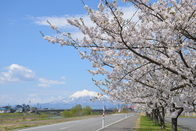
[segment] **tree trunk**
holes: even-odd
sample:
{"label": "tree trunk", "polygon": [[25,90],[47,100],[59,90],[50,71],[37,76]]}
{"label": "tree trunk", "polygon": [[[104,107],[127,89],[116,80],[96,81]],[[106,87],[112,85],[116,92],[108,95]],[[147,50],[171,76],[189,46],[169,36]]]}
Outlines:
{"label": "tree trunk", "polygon": [[160,114],[161,118],[161,129],[165,129],[165,110],[163,106],[161,108],[161,116]]}
{"label": "tree trunk", "polygon": [[154,123],[158,125],[159,124],[158,119],[157,109],[153,109],[153,114],[154,118],[153,116]]}
{"label": "tree trunk", "polygon": [[183,111],[184,110],[183,107],[175,107],[175,105],[173,102],[173,110],[176,111],[178,112],[176,113],[178,113],[176,117],[171,119],[172,121],[172,131],[177,131],[177,120],[180,115]]}
{"label": "tree trunk", "polygon": [[156,109],[155,110],[156,122],[157,125],[160,125],[161,121],[161,118],[160,113],[158,108]]}
{"label": "tree trunk", "polygon": [[165,129],[165,111],[163,109],[162,113],[163,111],[162,116],[162,129]]}
{"label": "tree trunk", "polygon": [[154,110],[152,110],[151,115],[151,120],[154,121]]}
{"label": "tree trunk", "polygon": [[177,118],[172,118],[172,131],[177,131]]}

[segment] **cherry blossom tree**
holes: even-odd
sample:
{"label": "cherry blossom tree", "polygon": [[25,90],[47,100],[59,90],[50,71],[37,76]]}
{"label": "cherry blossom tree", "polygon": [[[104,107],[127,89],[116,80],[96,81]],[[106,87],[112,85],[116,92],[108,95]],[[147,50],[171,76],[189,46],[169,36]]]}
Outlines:
{"label": "cherry blossom tree", "polygon": [[[191,105],[195,109],[196,79],[196,19],[196,5],[194,0],[159,0],[155,3],[151,3],[147,0],[123,0],[123,2],[131,2],[137,9],[136,13],[127,18],[124,14],[121,8],[117,7],[117,1],[110,2],[106,0],[101,0],[97,10],[92,9],[85,5],[85,8],[88,12],[90,18],[94,25],[90,26],[85,24],[85,22],[82,18],[78,19],[66,19],[70,24],[78,28],[84,35],[82,40],[75,38],[69,33],[62,32],[56,27],[49,22],[52,29],[56,30],[58,35],[53,37],[49,36],[44,36],[45,39],[52,43],[58,43],[62,46],[72,46],[80,53],[81,57],[89,60],[94,68],[94,70],[89,70],[89,72],[95,75],[103,75],[107,80],[94,81],[97,85],[106,87],[101,89],[115,99],[127,102],[133,102],[134,99],[141,99],[145,102],[147,107],[151,107],[151,109],[158,109],[164,107],[171,107],[173,130],[177,131],[177,119],[183,110],[189,110]],[[137,16],[139,21],[132,21]],[[162,119],[164,119],[164,114],[162,114]],[[165,108],[160,110],[164,112]],[[146,97],[150,101],[146,101]]]}
{"label": "cherry blossom tree", "polygon": [[[190,112],[189,111],[193,110],[194,105],[191,103],[193,103],[195,98],[193,93],[191,93],[195,91],[190,88],[188,90],[180,89],[174,91],[170,91],[170,90],[173,86],[173,82],[175,78],[174,76],[169,76],[169,74],[165,75],[162,71],[158,70],[153,70],[155,71],[151,72],[144,76],[141,72],[143,78],[144,77],[145,77],[145,84],[143,80],[139,83],[131,83],[129,80],[127,84],[127,81],[117,81],[114,85],[114,82],[107,81],[103,82],[103,81],[96,82],[102,90],[111,96],[115,100],[120,100],[125,102],[126,103],[137,103],[143,104],[143,108],[147,113],[152,115],[151,118],[154,119],[155,123],[160,124],[163,129],[165,127],[165,123],[164,119],[166,111],[166,110],[170,110],[170,107],[172,107],[171,113],[173,121],[175,122],[180,114],[179,110],[184,111],[182,110]],[[108,89],[107,91],[101,88],[100,85],[106,86]],[[177,122],[175,125],[174,127],[176,127]],[[172,106],[175,105],[177,106]]]}

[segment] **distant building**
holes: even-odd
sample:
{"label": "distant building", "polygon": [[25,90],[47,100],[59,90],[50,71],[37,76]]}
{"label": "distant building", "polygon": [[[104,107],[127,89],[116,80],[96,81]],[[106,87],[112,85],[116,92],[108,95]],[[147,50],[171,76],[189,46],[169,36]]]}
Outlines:
{"label": "distant building", "polygon": [[130,111],[134,111],[134,106],[130,106],[129,109]]}
{"label": "distant building", "polygon": [[6,108],[0,107],[0,113],[6,113]]}
{"label": "distant building", "polygon": [[10,106],[0,107],[0,113],[16,113],[14,112],[19,113],[23,113],[21,112],[30,113],[34,113],[35,112],[36,113],[37,112],[37,108],[35,107],[31,107],[28,105],[22,104],[24,105],[17,105],[13,108]]}
{"label": "distant building", "polygon": [[11,112],[10,108],[4,107],[0,107],[0,113],[10,113]]}

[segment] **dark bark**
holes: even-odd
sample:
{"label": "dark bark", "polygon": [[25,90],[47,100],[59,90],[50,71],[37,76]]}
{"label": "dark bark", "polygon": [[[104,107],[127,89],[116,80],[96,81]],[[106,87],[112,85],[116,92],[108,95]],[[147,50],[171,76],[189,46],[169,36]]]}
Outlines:
{"label": "dark bark", "polygon": [[178,113],[176,117],[171,119],[172,123],[172,131],[177,131],[177,122],[178,118],[183,111],[184,110],[183,107],[176,107],[174,103],[172,105],[173,109],[172,107],[172,112],[177,111],[177,113]]}
{"label": "dark bark", "polygon": [[172,118],[172,131],[177,131],[177,118]]}
{"label": "dark bark", "polygon": [[161,128],[164,129],[165,129],[165,109],[162,105],[161,109],[162,107],[161,111],[162,110],[161,114],[162,112],[162,117]]}
{"label": "dark bark", "polygon": [[158,109],[155,109],[154,112],[154,120],[155,124],[159,125],[159,116]]}
{"label": "dark bark", "polygon": [[161,127],[161,129],[165,129],[165,110],[163,106],[159,108],[161,109],[156,111],[158,111],[159,118],[159,122]]}

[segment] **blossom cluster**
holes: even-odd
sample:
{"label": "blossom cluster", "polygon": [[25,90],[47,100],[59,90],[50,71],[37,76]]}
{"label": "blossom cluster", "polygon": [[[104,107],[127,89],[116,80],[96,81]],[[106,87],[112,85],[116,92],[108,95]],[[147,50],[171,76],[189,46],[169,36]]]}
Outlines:
{"label": "blossom cluster", "polygon": [[[124,18],[124,13],[117,5],[116,1],[110,3],[101,1],[97,10],[94,10],[85,5],[85,7],[91,20],[94,24],[94,26],[86,25],[84,19],[69,19],[67,20],[70,25],[77,27],[84,35],[83,39],[81,40],[74,38],[68,33],[60,33],[58,29],[53,27],[60,35],[54,37],[48,36],[44,36],[45,39],[52,43],[60,43],[60,45],[73,46],[76,50],[80,52],[82,58],[86,58],[91,62],[94,70],[88,71],[94,75],[102,75],[106,80],[95,81],[96,85],[98,85],[104,93],[110,95],[113,100],[122,101],[125,103],[140,103],[139,106],[148,111],[161,106],[169,109],[173,103],[177,107],[183,107],[185,111],[194,110],[196,102],[196,35],[196,20],[196,5],[194,0],[183,0],[179,1],[173,0],[168,1],[164,0],[159,0],[155,3],[151,3],[147,0],[124,0],[124,2],[130,2],[139,10],[137,14],[139,19],[138,21],[132,21],[132,17],[130,14],[130,18]],[[177,112],[173,111],[173,115]]]}

